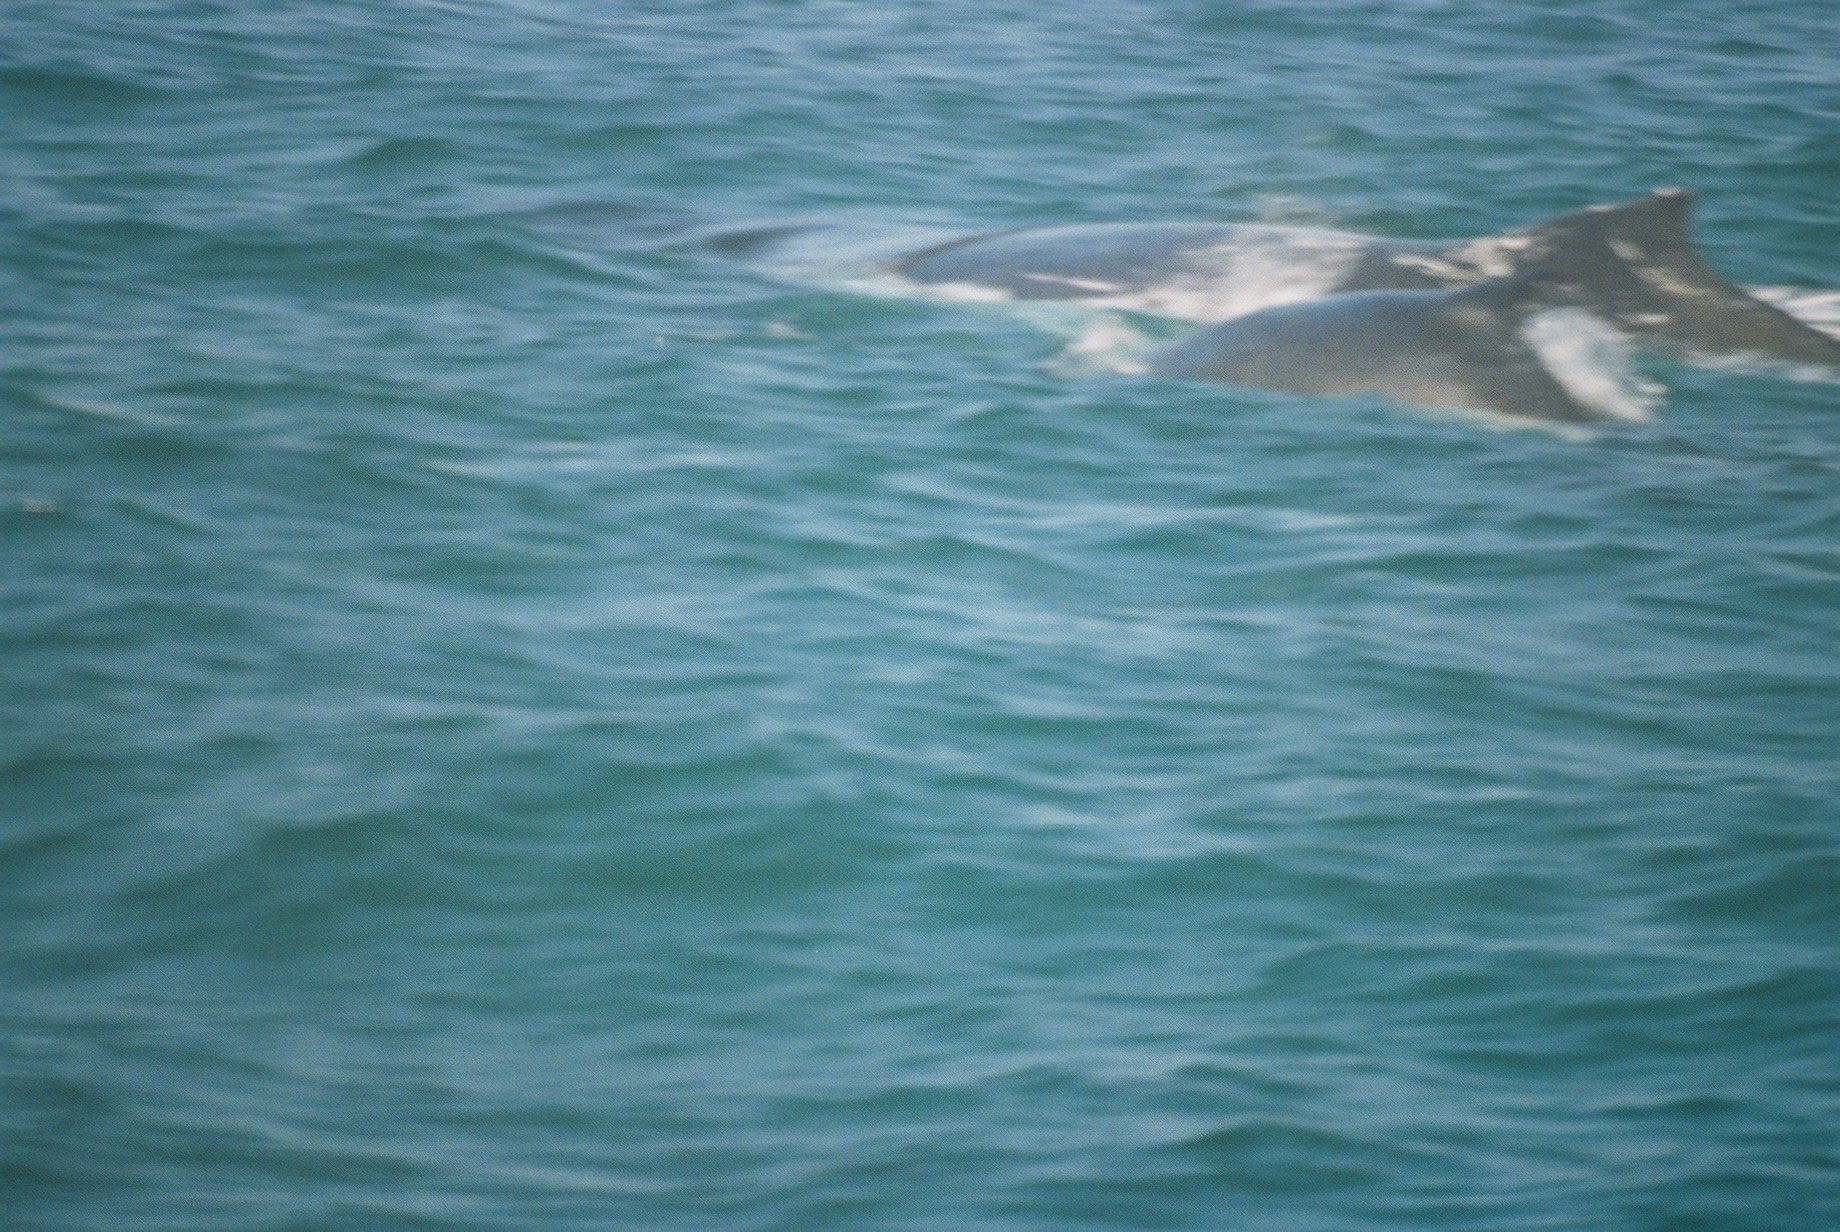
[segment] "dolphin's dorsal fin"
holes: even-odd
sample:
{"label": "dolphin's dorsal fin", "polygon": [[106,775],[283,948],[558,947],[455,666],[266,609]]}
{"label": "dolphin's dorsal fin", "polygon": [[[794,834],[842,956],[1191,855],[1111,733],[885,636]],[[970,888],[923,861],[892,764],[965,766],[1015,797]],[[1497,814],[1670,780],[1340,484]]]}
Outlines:
{"label": "dolphin's dorsal fin", "polygon": [[1606,234],[1647,241],[1664,246],[1691,246],[1690,224],[1694,195],[1691,191],[1679,188],[1664,188],[1636,201],[1619,205],[1603,205],[1582,212],[1597,222]]}
{"label": "dolphin's dorsal fin", "polygon": [[1552,251],[1580,242],[1604,242],[1628,259],[1631,253],[1674,254],[1693,251],[1691,216],[1694,194],[1687,189],[1665,188],[1632,202],[1592,206],[1518,233],[1543,242],[1540,246]]}
{"label": "dolphin's dorsal fin", "polygon": [[1664,189],[1633,202],[1587,208],[1516,234],[1526,240],[1526,268],[1542,280],[1553,304],[1583,307],[1637,338],[1691,353],[1718,355],[1743,353],[1840,369],[1840,342],[1766,303],[1719,275],[1700,255],[1689,234],[1693,194],[1683,189]]}

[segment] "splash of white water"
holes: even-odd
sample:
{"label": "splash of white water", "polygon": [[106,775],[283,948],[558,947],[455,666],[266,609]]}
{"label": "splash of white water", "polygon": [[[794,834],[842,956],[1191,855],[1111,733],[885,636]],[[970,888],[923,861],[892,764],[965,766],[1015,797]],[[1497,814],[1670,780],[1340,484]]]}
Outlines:
{"label": "splash of white water", "polygon": [[1580,309],[1566,308],[1535,313],[1523,325],[1520,333],[1555,379],[1579,402],[1613,418],[1637,422],[1646,422],[1665,391],[1660,385],[1643,377],[1633,365],[1628,341],[1606,322]]}
{"label": "splash of white water", "polygon": [[1814,329],[1840,338],[1840,291],[1784,286],[1757,286],[1746,289],[1752,294],[1797,318]]}

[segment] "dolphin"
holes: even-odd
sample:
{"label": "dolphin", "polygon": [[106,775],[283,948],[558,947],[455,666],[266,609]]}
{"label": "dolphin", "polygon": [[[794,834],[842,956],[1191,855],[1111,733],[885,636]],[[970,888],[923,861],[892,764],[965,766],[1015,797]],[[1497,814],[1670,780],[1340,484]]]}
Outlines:
{"label": "dolphin", "polygon": [[959,238],[904,255],[888,265],[890,271],[922,285],[971,287],[1029,300],[1067,300],[1214,321],[1277,305],[1354,292],[1446,290],[1470,286],[1537,268],[1547,307],[1578,307],[1610,323],[1639,345],[1677,354],[1715,356],[1744,354],[1840,369],[1840,342],[1723,279],[1701,258],[1690,237],[1691,192],[1665,188],[1636,201],[1591,207],[1499,235],[1452,241],[1391,240],[1322,229],[1223,223],[1100,224],[1020,229]]}
{"label": "dolphin", "polygon": [[1553,422],[1579,424],[1623,417],[1611,408],[1582,399],[1553,376],[1526,337],[1528,317],[1544,309],[1547,290],[1538,274],[1525,273],[1457,289],[1354,291],[1271,308],[1209,326],[1163,349],[1150,363],[1151,374],[1309,395],[1376,395],[1425,406],[1486,411]]}

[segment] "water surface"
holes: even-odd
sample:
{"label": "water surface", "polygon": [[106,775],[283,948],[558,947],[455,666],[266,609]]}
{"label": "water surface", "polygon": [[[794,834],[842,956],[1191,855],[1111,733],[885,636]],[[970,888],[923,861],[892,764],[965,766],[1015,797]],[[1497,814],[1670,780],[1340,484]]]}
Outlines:
{"label": "water surface", "polygon": [[1473,235],[1670,184],[1698,189],[1709,256],[1746,285],[1839,288],[1840,21],[1829,3],[1315,4],[382,3],[9,5],[0,22],[0,528],[0,1193],[17,1226],[48,1229],[1455,1229],[1830,1229],[1840,1222],[1840,837],[1837,832],[1840,391],[1781,373],[1644,365],[1670,392],[1652,421],[1576,439],[1358,401],[1315,401],[1105,374],[1069,360],[1094,321],[866,294],[711,256],[684,236],[786,219],[939,229],[1185,217],[1298,222],[1399,236]]}

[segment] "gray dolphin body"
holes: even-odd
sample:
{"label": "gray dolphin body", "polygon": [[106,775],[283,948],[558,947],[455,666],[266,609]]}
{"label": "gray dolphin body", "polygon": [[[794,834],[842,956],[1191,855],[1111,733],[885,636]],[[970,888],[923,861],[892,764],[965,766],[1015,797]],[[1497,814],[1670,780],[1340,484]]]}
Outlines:
{"label": "gray dolphin body", "polygon": [[1323,230],[1211,223],[1106,224],[1018,230],[964,238],[906,255],[889,267],[909,280],[930,285],[963,285],[1000,291],[1022,299],[1079,300],[1158,309],[1160,300],[1193,300],[1209,291],[1234,311],[1355,292],[1451,290],[1538,269],[1545,307],[1579,307],[1609,322],[1639,344],[1664,350],[1717,356],[1743,353],[1840,369],[1840,342],[1724,280],[1701,259],[1689,234],[1690,193],[1671,188],[1630,203],[1591,207],[1541,224],[1493,236],[1457,241],[1396,241]]}
{"label": "gray dolphin body", "polygon": [[1427,406],[1483,410],[1560,423],[1587,423],[1613,416],[1578,399],[1557,380],[1523,336],[1526,318],[1541,308],[1545,290],[1537,278],[1522,275],[1457,290],[1392,290],[1352,292],[1276,307],[1208,327],[1165,349],[1151,366],[1154,374],[1311,395],[1376,395]]}

